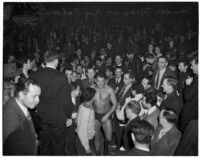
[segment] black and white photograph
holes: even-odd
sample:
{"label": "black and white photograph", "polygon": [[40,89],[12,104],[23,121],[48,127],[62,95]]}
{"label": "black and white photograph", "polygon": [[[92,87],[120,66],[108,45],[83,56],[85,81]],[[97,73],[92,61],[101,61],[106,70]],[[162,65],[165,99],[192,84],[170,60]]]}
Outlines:
{"label": "black and white photograph", "polygon": [[199,6],[199,1],[108,1],[42,1],[14,1],[3,1],[2,27],[2,119],[2,156],[9,156],[149,156],[198,156],[198,86]]}

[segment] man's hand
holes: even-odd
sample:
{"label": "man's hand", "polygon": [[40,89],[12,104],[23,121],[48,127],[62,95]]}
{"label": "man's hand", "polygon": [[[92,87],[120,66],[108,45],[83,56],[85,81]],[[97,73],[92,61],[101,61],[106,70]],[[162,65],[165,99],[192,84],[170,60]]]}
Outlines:
{"label": "man's hand", "polygon": [[71,126],[72,122],[72,119],[67,119],[66,122],[66,127],[67,127]]}
{"label": "man's hand", "polygon": [[106,115],[104,115],[101,120],[102,123],[106,123],[107,122],[109,117]]}
{"label": "man's hand", "polygon": [[193,80],[193,78],[189,76],[188,77],[186,80],[186,85],[191,85],[191,84]]}
{"label": "man's hand", "polygon": [[92,152],[90,148],[86,150],[86,153],[89,154]]}

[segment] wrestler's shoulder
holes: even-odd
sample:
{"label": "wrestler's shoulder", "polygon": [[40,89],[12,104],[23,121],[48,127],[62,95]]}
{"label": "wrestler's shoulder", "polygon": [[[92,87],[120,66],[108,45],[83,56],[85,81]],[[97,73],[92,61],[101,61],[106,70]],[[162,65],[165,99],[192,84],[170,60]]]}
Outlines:
{"label": "wrestler's shoulder", "polygon": [[110,91],[114,91],[112,87],[108,85],[105,86],[106,90]]}

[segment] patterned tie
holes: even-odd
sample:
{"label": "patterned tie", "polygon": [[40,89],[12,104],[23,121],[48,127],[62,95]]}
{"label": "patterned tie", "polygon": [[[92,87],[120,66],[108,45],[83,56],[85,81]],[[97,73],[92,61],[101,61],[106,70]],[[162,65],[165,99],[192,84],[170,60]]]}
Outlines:
{"label": "patterned tie", "polygon": [[117,98],[118,100],[118,102],[120,102],[123,96],[124,92],[126,88],[126,86],[123,86],[123,87],[120,92]]}
{"label": "patterned tie", "polygon": [[156,81],[156,83],[155,88],[158,89],[159,89],[159,80],[160,74],[160,70],[158,70]]}

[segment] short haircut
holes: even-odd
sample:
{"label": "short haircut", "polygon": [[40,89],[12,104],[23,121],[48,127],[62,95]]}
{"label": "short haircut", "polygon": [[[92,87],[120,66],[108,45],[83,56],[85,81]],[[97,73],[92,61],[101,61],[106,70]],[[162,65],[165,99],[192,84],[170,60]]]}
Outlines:
{"label": "short haircut", "polygon": [[87,67],[87,72],[89,69],[93,69],[94,71],[94,66],[95,65],[91,64]]}
{"label": "short haircut", "polygon": [[153,137],[154,128],[148,121],[144,120],[139,120],[135,121],[132,121],[130,125],[131,128],[130,129],[131,133],[133,133],[137,142],[144,144],[149,144],[151,141],[152,135]]}
{"label": "short haircut", "polygon": [[178,116],[176,112],[175,111],[175,110],[168,108],[164,108],[163,111],[163,115],[165,118],[169,123],[173,123],[176,124],[178,120]]}
{"label": "short haircut", "polygon": [[184,66],[188,66],[188,62],[185,60],[179,60],[179,64],[182,63],[183,63]]}
{"label": "short haircut", "polygon": [[130,101],[127,105],[127,109],[128,107],[134,114],[139,115],[139,114],[141,111],[141,106],[139,102],[132,100],[134,101]]}
{"label": "short haircut", "polygon": [[164,78],[166,79],[168,84],[172,86],[175,91],[177,89],[178,81],[178,80],[170,76],[168,77],[168,76]]}
{"label": "short haircut", "polygon": [[95,96],[96,90],[92,88],[88,87],[89,88],[86,88],[84,92],[82,98],[84,103],[85,102],[91,101],[91,99]]}
{"label": "short haircut", "polygon": [[73,67],[71,65],[67,65],[63,70],[64,73],[66,70],[71,71],[73,71]]}
{"label": "short haircut", "polygon": [[48,63],[54,61],[54,60],[59,58],[59,55],[57,51],[55,50],[49,50],[45,51],[44,55],[44,59],[45,63]]}
{"label": "short haircut", "polygon": [[150,103],[152,107],[153,106],[156,105],[157,101],[157,97],[155,93],[149,92],[147,93],[144,94],[144,95],[146,98],[146,103]]}
{"label": "short haircut", "polygon": [[111,66],[107,66],[106,69],[107,71],[107,69],[112,72],[114,71],[114,68]]}
{"label": "short haircut", "polygon": [[160,58],[164,58],[166,61],[167,62],[168,62],[168,58],[165,56],[163,55],[159,57],[157,61],[159,61]]}
{"label": "short haircut", "polygon": [[17,97],[20,91],[21,93],[22,91],[27,93],[28,91],[28,89],[31,84],[41,88],[40,84],[35,80],[33,79],[28,78],[30,79],[21,78],[21,79],[18,80],[20,81],[16,84],[15,95]]}
{"label": "short haircut", "polygon": [[150,53],[146,53],[148,54],[145,54],[145,58],[152,59],[154,58],[154,55]]}
{"label": "short haircut", "polygon": [[190,61],[194,61],[196,65],[197,63],[198,65],[198,56],[194,56]]}
{"label": "short haircut", "polygon": [[128,74],[130,79],[135,79],[135,73],[132,71],[128,70],[124,72],[124,74]]}
{"label": "short haircut", "polygon": [[80,85],[76,82],[72,82],[74,83],[70,83],[70,90],[71,92],[75,90],[77,90],[77,89],[79,86]]}
{"label": "short haircut", "polygon": [[101,71],[100,71],[96,73],[94,77],[96,80],[98,77],[102,78],[106,78],[105,72]]}

